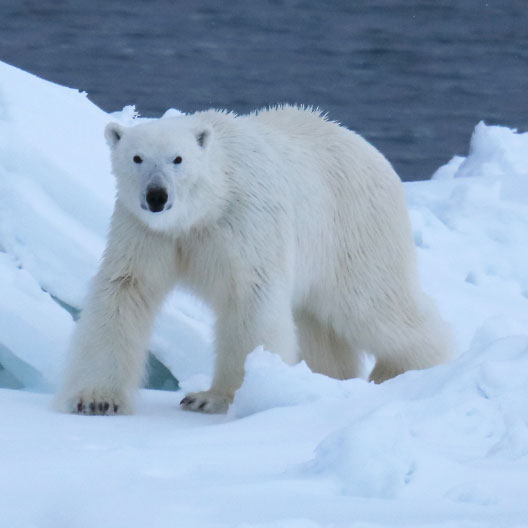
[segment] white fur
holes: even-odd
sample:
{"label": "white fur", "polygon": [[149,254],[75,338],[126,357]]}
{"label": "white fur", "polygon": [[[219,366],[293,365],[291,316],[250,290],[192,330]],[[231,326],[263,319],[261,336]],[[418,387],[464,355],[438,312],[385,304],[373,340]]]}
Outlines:
{"label": "white fur", "polygon": [[[281,107],[243,116],[211,111],[158,120],[126,129],[111,123],[106,131],[118,184],[118,195],[106,252],[73,338],[69,367],[59,401],[66,410],[99,413],[132,411],[132,397],[141,379],[153,320],[165,295],[177,282],[190,287],[213,307],[217,315],[217,361],[211,390],[189,395],[182,401],[183,408],[208,412],[224,412],[243,380],[245,356],[260,344],[292,363],[304,357],[313,370],[343,379],[359,375],[362,353],[371,353],[377,362],[370,378],[378,383],[409,369],[427,368],[449,357],[449,333],[432,305],[419,288],[413,241],[401,182],[386,159],[360,136],[308,109]],[[146,187],[154,180],[165,186],[169,197],[165,211],[153,213],[144,209]],[[135,155],[142,156],[142,164],[132,162]],[[172,163],[176,156],[182,156],[181,164]]]}

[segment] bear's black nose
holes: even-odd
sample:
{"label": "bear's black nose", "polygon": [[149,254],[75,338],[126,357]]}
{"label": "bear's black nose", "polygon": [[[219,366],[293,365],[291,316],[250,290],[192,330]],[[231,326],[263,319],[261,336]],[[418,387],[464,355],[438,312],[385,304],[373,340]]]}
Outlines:
{"label": "bear's black nose", "polygon": [[146,199],[150,212],[158,212],[162,211],[168,199],[168,195],[165,189],[158,187],[154,187],[147,189]]}

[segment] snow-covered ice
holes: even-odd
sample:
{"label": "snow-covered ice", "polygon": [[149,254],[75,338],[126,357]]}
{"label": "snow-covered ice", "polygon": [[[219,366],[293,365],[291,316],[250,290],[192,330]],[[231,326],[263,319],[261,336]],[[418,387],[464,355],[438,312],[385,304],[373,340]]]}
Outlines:
{"label": "snow-covered ice", "polygon": [[[91,417],[56,414],[51,408],[51,394],[58,381],[73,321],[100,258],[114,198],[114,185],[102,129],[110,119],[134,122],[132,106],[110,116],[92,104],[84,94],[42,80],[0,62],[0,388],[0,524],[1,528],[112,527],[252,528],[409,527],[528,527],[528,194],[528,133],[477,123],[466,157],[457,156],[438,170],[431,181],[405,184],[419,258],[422,283],[456,333],[456,357],[448,364],[425,371],[409,372],[378,387],[361,379],[338,381],[310,372],[304,363],[289,367],[267,351],[257,349],[248,357],[246,378],[226,416],[212,416],[181,412],[178,404],[183,393],[141,390],[135,416]],[[207,387],[213,363],[211,313],[186,292],[174,292],[158,319],[150,349],[188,391]]]}

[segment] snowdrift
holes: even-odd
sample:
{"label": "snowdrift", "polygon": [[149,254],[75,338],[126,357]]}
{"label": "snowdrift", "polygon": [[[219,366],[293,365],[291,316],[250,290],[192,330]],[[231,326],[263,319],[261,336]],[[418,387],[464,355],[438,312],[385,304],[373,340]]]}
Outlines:
{"label": "snowdrift", "polygon": [[[432,180],[405,184],[424,288],[434,298],[456,335],[456,356],[451,363],[425,371],[409,372],[378,387],[363,380],[336,381],[311,372],[304,363],[289,368],[267,351],[257,350],[248,357],[246,378],[227,416],[201,416],[178,410],[179,393],[142,391],[136,416],[108,418],[59,415],[49,410],[50,392],[58,381],[73,323],[102,252],[115,192],[103,130],[109,119],[130,123],[134,117],[132,107],[109,116],[91,103],[86,95],[42,80],[0,62],[0,423],[0,496],[7,500],[2,509],[2,526],[83,526],[232,527],[289,528],[403,526],[528,526],[526,487],[528,466],[528,135],[503,127],[477,124],[466,157],[457,156],[435,173]],[[158,319],[151,345],[154,366],[166,386],[172,372],[185,390],[199,390],[208,385],[212,367],[211,314],[189,294],[175,291]]]}

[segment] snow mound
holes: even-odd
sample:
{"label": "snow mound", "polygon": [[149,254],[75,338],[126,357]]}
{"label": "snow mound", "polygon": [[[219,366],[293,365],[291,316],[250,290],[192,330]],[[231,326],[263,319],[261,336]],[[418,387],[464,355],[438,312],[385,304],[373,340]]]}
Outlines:
{"label": "snow mound", "polygon": [[526,153],[528,149],[528,133],[520,134],[509,128],[498,126],[486,126],[484,122],[480,122],[476,127],[470,142],[469,155],[457,169],[452,177],[459,178],[470,178],[486,176],[490,180],[500,183],[500,196],[505,200],[517,202],[526,205],[528,198],[528,168],[526,164]]}
{"label": "snow mound", "polygon": [[235,400],[230,410],[234,417],[240,418],[269,409],[311,403],[324,398],[334,397],[338,398],[346,395],[346,388],[350,385],[365,384],[360,380],[348,380],[344,382],[336,380],[320,374],[312,373],[304,361],[294,366],[289,366],[284,363],[279,356],[267,351],[262,348],[258,348],[249,355],[246,361],[246,372],[243,384],[236,394]]}
{"label": "snow mound", "polygon": [[[285,407],[290,407],[289,420],[309,410],[340,425],[318,443],[312,459],[289,471],[300,478],[327,481],[337,493],[356,498],[397,499],[408,500],[419,499],[425,489],[429,499],[441,502],[507,507],[522,503],[525,475],[528,470],[528,389],[525,379],[528,368],[528,335],[495,340],[491,345],[469,350],[449,364],[424,371],[409,372],[380,386],[361,380],[336,381],[311,372],[304,363],[294,366],[286,366],[277,355],[257,349],[247,358],[245,382],[237,393],[230,412],[233,419],[268,413],[267,422],[274,416],[277,424],[284,423]],[[498,465],[507,477],[506,481],[495,478]]]}
{"label": "snow mound", "polygon": [[[410,373],[390,383],[384,395],[373,394],[369,402],[361,401],[362,412],[345,427],[330,435],[317,446],[314,460],[304,468],[305,473],[317,476],[325,475],[334,480],[341,493],[357,497],[396,498],[417,498],[426,490],[430,499],[479,504],[516,504],[521,500],[523,476],[528,467],[528,412],[523,403],[528,397],[528,388],[524,380],[528,365],[528,337],[512,338],[497,341],[476,355],[472,350],[451,364],[438,368],[439,372],[429,371]],[[497,464],[508,476],[506,481],[496,479]]]}

